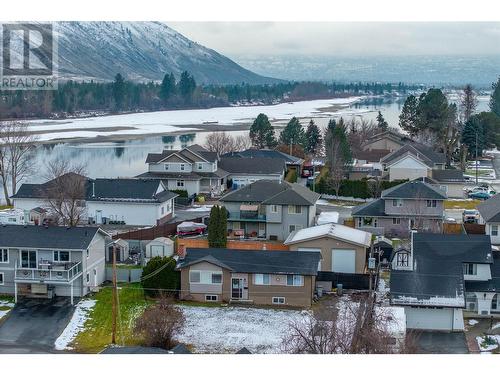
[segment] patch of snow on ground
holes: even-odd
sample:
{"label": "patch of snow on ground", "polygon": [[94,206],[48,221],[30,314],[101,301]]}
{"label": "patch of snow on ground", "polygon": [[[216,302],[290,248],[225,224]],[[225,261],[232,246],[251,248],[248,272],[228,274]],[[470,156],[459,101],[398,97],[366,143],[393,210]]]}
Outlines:
{"label": "patch of snow on ground", "polygon": [[469,319],[468,322],[469,325],[473,326],[479,323],[477,320],[473,319]]}
{"label": "patch of snow on ground", "polygon": [[497,342],[495,343],[497,344],[486,344],[485,342],[485,338],[481,336],[476,337],[477,342],[479,347],[482,352],[489,352],[497,348],[499,344],[500,340],[500,335],[488,335],[487,337]]}
{"label": "patch of snow on ground", "polygon": [[177,339],[183,343],[193,345],[195,353],[233,353],[244,347],[248,349],[253,353],[280,353],[282,340],[286,333],[290,323],[307,315],[307,311],[265,309],[238,307],[210,307],[178,306],[183,312],[186,319],[183,333],[178,335]]}
{"label": "patch of snow on ground", "polygon": [[78,333],[82,331],[86,321],[88,320],[90,312],[92,311],[96,303],[96,300],[81,300],[76,306],[76,308],[70,321],[60,336],[56,339],[55,344],[55,350],[63,350],[72,349],[69,345],[75,338]]}
{"label": "patch of snow on ground", "polygon": [[193,205],[192,207],[184,210],[184,211],[197,212],[206,212],[211,210],[213,206],[214,205]]}
{"label": "patch of snow on ground", "polygon": [[[0,311],[0,320],[7,315],[10,311],[15,305],[14,303],[8,301],[2,300],[0,300],[0,307],[2,307],[2,309]],[[8,309],[3,309],[6,307]]]}
{"label": "patch of snow on ground", "polygon": [[497,323],[492,327],[492,331],[493,330],[500,328],[500,322],[498,323]]}

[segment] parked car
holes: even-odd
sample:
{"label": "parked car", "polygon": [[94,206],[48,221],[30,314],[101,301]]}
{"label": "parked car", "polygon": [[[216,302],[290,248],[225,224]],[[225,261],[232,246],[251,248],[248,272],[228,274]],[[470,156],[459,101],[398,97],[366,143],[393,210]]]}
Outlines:
{"label": "parked car", "polygon": [[463,223],[477,223],[477,222],[479,219],[479,212],[476,210],[464,210],[462,213],[462,217]]}
{"label": "parked car", "polygon": [[485,200],[489,199],[492,195],[487,192],[483,191],[476,191],[478,192],[473,192],[469,193],[469,198],[481,200]]}
{"label": "parked car", "polygon": [[487,193],[491,195],[495,195],[496,193],[496,191],[491,188],[492,187],[486,184],[481,184],[481,185],[473,187],[465,187],[464,190],[469,193],[483,192]]}

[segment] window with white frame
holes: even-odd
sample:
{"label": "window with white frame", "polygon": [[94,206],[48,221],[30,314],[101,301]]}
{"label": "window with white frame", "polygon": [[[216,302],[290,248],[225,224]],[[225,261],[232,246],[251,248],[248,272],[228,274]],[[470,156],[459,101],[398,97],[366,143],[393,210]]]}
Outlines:
{"label": "window with white frame", "polygon": [[393,218],[392,220],[394,225],[399,225],[401,223],[401,219],[399,218]]}
{"label": "window with white frame", "polygon": [[8,263],[9,261],[9,253],[8,249],[0,249],[0,263]]}
{"label": "window with white frame", "polygon": [[271,205],[271,212],[273,213],[277,213],[278,211],[278,206],[276,205]]}
{"label": "window with white frame", "polygon": [[69,262],[70,260],[70,252],[68,251],[53,251],[53,261],[58,262]]}
{"label": "window with white frame", "polygon": [[257,285],[270,285],[270,275],[268,274],[254,274],[254,284]]}
{"label": "window with white frame", "polygon": [[198,169],[200,170],[204,167],[203,166],[200,162],[198,165]]}
{"label": "window with white frame", "polygon": [[218,296],[216,295],[205,295],[205,301],[216,301],[218,300]]}
{"label": "window with white frame", "polygon": [[190,283],[207,284],[222,284],[222,273],[217,271],[204,271],[192,270],[189,274],[189,279]]}
{"label": "window with white frame", "polygon": [[291,214],[301,214],[302,212],[302,206],[294,205],[289,205],[288,208],[288,213]]}
{"label": "window with white frame", "polygon": [[498,225],[492,225],[491,228],[491,236],[498,236]]}
{"label": "window with white frame", "polygon": [[35,250],[21,250],[21,268],[30,268],[32,269],[37,268],[37,251]]}
{"label": "window with white frame", "polygon": [[0,285],[4,285],[4,273],[2,272],[0,272]]}
{"label": "window with white frame", "polygon": [[469,263],[464,263],[463,266],[464,275],[471,275],[469,276],[477,275],[477,264]]}
{"label": "window with white frame", "polygon": [[180,164],[180,170],[183,171],[185,170],[185,165],[184,164]]}
{"label": "window with white frame", "polygon": [[161,215],[164,215],[165,207],[162,206],[161,209]]}
{"label": "window with white frame", "polygon": [[285,297],[273,297],[272,299],[272,303],[275,304],[285,304]]}
{"label": "window with white frame", "polygon": [[176,183],[177,187],[184,187],[184,180],[177,180]]}
{"label": "window with white frame", "polygon": [[437,200],[427,200],[427,207],[437,207]]}
{"label": "window with white frame", "polygon": [[291,232],[296,231],[302,229],[302,225],[295,224],[291,224],[290,226],[289,224],[289,233],[293,233]]}
{"label": "window with white frame", "polygon": [[396,263],[397,267],[408,267],[409,265],[409,253],[407,252],[398,252],[396,256]]}
{"label": "window with white frame", "polygon": [[498,301],[498,294],[495,294],[492,300],[491,305],[491,310],[498,310],[499,306]]}
{"label": "window with white frame", "polygon": [[377,227],[377,220],[376,218],[368,217],[362,217],[360,223],[361,225],[359,226],[373,227]]}
{"label": "window with white frame", "polygon": [[167,172],[169,169],[169,164],[164,164],[164,168]]}
{"label": "window with white frame", "polygon": [[403,200],[401,199],[395,199],[392,201],[392,205],[395,207],[402,207],[403,205]]}
{"label": "window with white frame", "polygon": [[303,286],[304,284],[304,277],[301,275],[287,275],[287,285],[290,286]]}

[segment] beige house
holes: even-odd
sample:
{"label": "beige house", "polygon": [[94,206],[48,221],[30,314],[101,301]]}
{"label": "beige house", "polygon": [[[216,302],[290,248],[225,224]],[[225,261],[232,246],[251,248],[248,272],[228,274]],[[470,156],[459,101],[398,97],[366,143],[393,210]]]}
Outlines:
{"label": "beige house", "polygon": [[376,134],[366,140],[363,145],[363,151],[386,150],[392,152],[402,147],[405,143],[407,139],[404,135],[397,132],[393,130],[389,130]]}
{"label": "beige house", "polygon": [[344,273],[365,273],[366,261],[368,250],[371,244],[371,233],[338,224],[325,224],[296,231],[290,234],[284,244],[289,245],[291,251],[306,252],[316,252],[321,254],[321,260],[317,271]]}
{"label": "beige house", "polygon": [[181,273],[181,299],[202,302],[221,302],[302,307],[307,307],[311,306],[315,290],[315,280],[320,259],[320,254],[312,252],[305,252],[221,249],[209,248],[211,249],[187,249],[185,258],[179,262],[178,267]]}

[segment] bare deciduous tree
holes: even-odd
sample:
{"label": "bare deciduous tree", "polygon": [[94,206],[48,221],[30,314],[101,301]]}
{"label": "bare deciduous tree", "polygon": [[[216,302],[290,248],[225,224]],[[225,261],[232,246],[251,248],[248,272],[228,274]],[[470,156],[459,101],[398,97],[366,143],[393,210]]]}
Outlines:
{"label": "bare deciduous tree", "polygon": [[234,137],[223,132],[213,132],[206,137],[205,146],[209,151],[216,152],[218,156],[228,153],[242,151],[251,147],[251,141],[249,137],[241,136]]}
{"label": "bare deciduous tree", "polygon": [[[7,204],[11,204],[9,196],[17,191],[18,184],[28,176],[33,170],[32,158],[37,136],[31,133],[27,124],[22,122],[9,122],[1,125],[0,130],[0,178],[2,183],[3,189]],[[10,193],[9,190],[9,181],[10,183]]]}
{"label": "bare deciduous tree", "polygon": [[181,310],[174,305],[170,299],[163,297],[157,303],[146,308],[143,314],[139,317],[135,323],[135,332],[143,336],[147,346],[164,348],[168,350],[177,344],[175,340],[175,334],[182,332],[185,322],[185,318]]}
{"label": "bare deciduous tree", "polygon": [[42,194],[51,212],[62,224],[70,226],[75,226],[79,224],[84,215],[86,209],[85,205],[85,201],[87,185],[88,180],[85,176],[85,168],[81,165],[72,165],[66,160],[59,159],[51,162],[47,165],[46,179],[49,181],[44,184]]}

